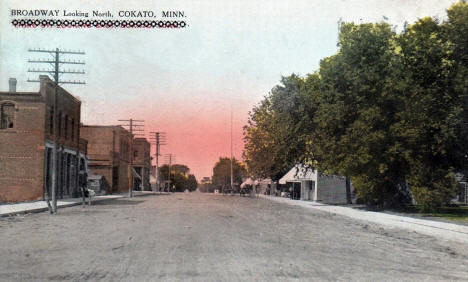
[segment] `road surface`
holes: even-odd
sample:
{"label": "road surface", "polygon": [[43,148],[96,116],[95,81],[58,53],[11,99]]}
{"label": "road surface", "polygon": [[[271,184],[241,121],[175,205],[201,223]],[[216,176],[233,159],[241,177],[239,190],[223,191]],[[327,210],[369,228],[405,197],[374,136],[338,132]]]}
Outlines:
{"label": "road surface", "polygon": [[337,281],[439,281],[468,280],[468,245],[439,240],[435,238],[404,230],[384,229],[379,226],[319,211],[315,211],[263,199],[195,193],[161,195],[104,201],[90,207],[76,207],[61,209],[57,215],[42,213],[0,219],[0,281],[9,281],[205,281]]}

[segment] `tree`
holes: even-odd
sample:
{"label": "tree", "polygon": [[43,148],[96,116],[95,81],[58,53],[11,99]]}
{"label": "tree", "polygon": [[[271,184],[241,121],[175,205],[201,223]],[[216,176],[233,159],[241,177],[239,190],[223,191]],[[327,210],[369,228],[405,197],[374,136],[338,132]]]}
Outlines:
{"label": "tree", "polygon": [[[190,170],[186,165],[179,164],[171,165],[171,172],[170,176],[171,188],[175,186],[175,192],[183,192],[186,190],[192,191],[196,190],[198,184],[196,179],[193,174],[189,174]],[[160,167],[160,176],[162,181],[167,181],[169,174],[169,169],[168,165],[164,165]]]}
{"label": "tree", "polygon": [[396,35],[387,24],[343,24],[340,31],[340,49],[337,54],[322,61],[319,71],[322,85],[319,102],[319,112],[314,116],[319,129],[315,131],[315,148],[319,166],[324,170],[351,176],[358,193],[367,203],[387,206],[406,202],[408,198],[407,183],[415,199],[425,209],[433,209],[450,201],[457,187],[452,172],[463,170],[467,162],[467,101],[466,97],[467,35],[468,15],[466,2],[459,2],[448,10],[449,20],[442,24],[430,18],[424,18],[407,27],[401,35]]}
{"label": "tree", "polygon": [[277,180],[296,163],[310,163],[314,159],[307,149],[310,135],[314,127],[313,118],[317,105],[314,101],[314,95],[319,86],[319,78],[317,74],[311,74],[305,79],[293,74],[281,79],[281,84],[274,87],[269,95],[265,97],[259,106],[255,107],[250,114],[248,125],[244,127],[244,158],[250,174],[256,177],[271,177]]}
{"label": "tree", "polygon": [[189,173],[190,169],[189,170],[188,166],[180,164],[174,164],[171,166],[171,170],[182,174],[185,175]]}
{"label": "tree", "polygon": [[276,159],[279,155],[281,153],[278,147],[275,134],[276,134],[275,124],[273,121],[273,115],[270,109],[270,99],[266,96],[259,106],[253,108],[248,123],[244,128],[244,139],[245,143],[243,155],[246,164],[250,174],[259,177],[265,177],[278,174],[281,170]]}
{"label": "tree", "polygon": [[468,175],[468,144],[468,57],[468,43],[466,39],[468,36],[468,5],[466,1],[460,1],[450,7],[447,11],[448,19],[442,27],[443,34],[446,40],[450,42],[449,47],[448,58],[453,64],[450,77],[453,87],[453,91],[457,94],[459,105],[461,105],[461,116],[459,129],[456,134],[459,138],[457,144],[462,145],[461,154],[457,156],[458,164],[456,170]]}
{"label": "tree", "polygon": [[195,191],[197,189],[198,183],[194,175],[193,174],[189,174],[187,180],[187,189],[190,191]]}
{"label": "tree", "polygon": [[[466,3],[459,3],[449,9],[449,22],[441,24],[431,18],[423,18],[407,28],[399,38],[399,43],[401,47],[402,67],[405,77],[404,106],[405,110],[401,112],[401,119],[398,134],[405,143],[405,155],[410,167],[409,173],[407,178],[416,201],[420,204],[424,210],[434,210],[444,204],[448,204],[455,194],[457,186],[454,176],[455,171],[462,170],[468,149],[466,141],[468,136],[464,122],[466,110],[466,101],[463,96],[467,86],[466,73],[466,52],[467,48],[466,36],[463,42],[458,36],[463,32],[468,35],[466,29],[468,18],[464,18],[465,28],[453,33],[463,20],[456,16],[461,14],[468,15]],[[464,73],[464,78],[459,76]]]}
{"label": "tree", "polygon": [[[220,157],[218,161],[215,165],[213,169],[212,183],[215,185],[220,185],[224,187],[230,187],[231,167],[231,159],[227,157]],[[240,162],[233,158],[233,179],[234,183],[242,183],[242,178],[246,177],[247,173],[244,165]]]}
{"label": "tree", "polygon": [[316,128],[312,137],[314,141],[312,147],[321,170],[328,173],[350,176],[360,198],[369,204],[385,206],[397,205],[409,199],[404,174],[407,164],[394,148],[395,139],[391,129],[395,121],[400,102],[394,87],[398,84],[395,40],[396,35],[387,23],[369,24],[361,24],[345,23],[340,27],[339,44],[340,48],[337,54],[322,60],[319,71],[321,82],[320,94],[318,98],[319,108],[315,116]]}

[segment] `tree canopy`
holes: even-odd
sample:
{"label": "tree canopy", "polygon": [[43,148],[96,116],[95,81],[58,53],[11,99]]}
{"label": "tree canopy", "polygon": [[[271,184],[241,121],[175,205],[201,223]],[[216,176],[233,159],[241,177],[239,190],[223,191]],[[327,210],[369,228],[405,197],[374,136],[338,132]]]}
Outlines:
{"label": "tree canopy", "polygon": [[[173,185],[175,190],[170,190],[176,192],[183,192],[186,190],[193,191],[197,189],[197,180],[193,174],[189,174],[190,170],[186,165],[179,164],[175,164],[170,166],[170,175],[171,189],[172,189]],[[161,178],[161,181],[165,182],[168,180],[169,172],[169,166],[166,164],[159,168],[159,174]]]}
{"label": "tree canopy", "polygon": [[406,26],[399,35],[387,22],[358,24],[352,23],[341,23],[339,28],[338,53],[323,59],[317,71],[304,77],[293,74],[282,79],[250,113],[248,123],[244,128],[244,157],[249,173],[254,176],[278,178],[286,170],[298,163],[313,166],[326,173],[344,175],[350,177],[361,200],[372,205],[394,206],[408,203],[412,196],[424,208],[433,208],[449,202],[453,197],[456,186],[453,172],[466,171],[468,146],[468,97],[467,93],[468,77],[468,7],[465,1],[452,5],[448,10],[448,19],[443,22],[428,17]]}
{"label": "tree canopy", "polygon": [[[230,185],[231,169],[231,159],[227,157],[220,157],[218,161],[215,164],[213,169],[212,184],[219,186],[227,187]],[[232,165],[233,167],[233,179],[234,183],[242,183],[242,178],[246,176],[246,170],[243,164],[234,158],[233,159]]]}

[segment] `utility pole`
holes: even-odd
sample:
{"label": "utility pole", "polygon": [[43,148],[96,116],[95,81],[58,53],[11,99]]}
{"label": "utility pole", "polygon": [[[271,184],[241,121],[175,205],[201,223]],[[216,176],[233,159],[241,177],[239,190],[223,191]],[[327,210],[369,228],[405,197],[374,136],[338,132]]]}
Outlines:
{"label": "utility pole", "polygon": [[233,190],[233,117],[232,104],[231,106],[231,128],[230,141],[231,149],[230,147],[231,154],[230,171],[230,181],[231,193]]}
{"label": "utility pole", "polygon": [[158,191],[160,187],[159,166],[159,156],[161,156],[160,151],[160,146],[165,145],[167,145],[165,132],[150,132],[150,141],[155,144],[155,159],[156,163],[155,172],[156,184],[156,188]]}
{"label": "utility pole", "polygon": [[173,154],[167,154],[165,155],[166,157],[166,161],[168,161],[168,192],[170,192],[171,178],[170,180],[171,173],[171,169],[172,161],[176,160],[175,159],[175,155]]}
{"label": "utility pole", "polygon": [[[29,59],[27,63],[44,64],[50,64],[53,69],[28,69],[28,72],[37,73],[47,73],[53,75],[55,85],[54,90],[53,119],[53,144],[51,161],[52,165],[51,172],[52,170],[50,194],[46,186],[45,192],[45,196],[49,209],[50,213],[57,213],[57,160],[58,162],[57,153],[57,96],[59,84],[85,84],[84,81],[69,81],[60,80],[60,74],[84,74],[84,70],[61,70],[60,66],[66,64],[85,65],[84,61],[61,59],[61,55],[84,55],[85,51],[75,51],[65,50],[57,48],[54,50],[38,49],[28,49],[29,52],[40,53],[46,53],[51,55],[52,59]],[[77,137],[76,164],[76,173],[75,184],[77,188],[79,184],[79,134]],[[40,82],[40,80],[27,79],[28,82]],[[83,200],[84,202],[84,195],[82,191]],[[52,200],[52,206],[50,203]]]}
{"label": "utility pole", "polygon": [[124,122],[128,122],[128,124],[125,124],[121,126],[128,127],[130,134],[130,154],[128,175],[129,179],[129,192],[128,197],[133,197],[133,188],[134,182],[133,173],[134,167],[133,169],[134,151],[133,144],[134,136],[142,136],[144,135],[138,132],[141,132],[145,130],[141,127],[145,126],[142,124],[145,120],[136,120],[131,118],[127,120],[119,120],[117,121]]}
{"label": "utility pole", "polygon": [[169,154],[169,159],[168,174],[168,192],[170,192],[170,188],[171,180],[170,182],[171,170],[171,166],[172,156],[173,155]]}

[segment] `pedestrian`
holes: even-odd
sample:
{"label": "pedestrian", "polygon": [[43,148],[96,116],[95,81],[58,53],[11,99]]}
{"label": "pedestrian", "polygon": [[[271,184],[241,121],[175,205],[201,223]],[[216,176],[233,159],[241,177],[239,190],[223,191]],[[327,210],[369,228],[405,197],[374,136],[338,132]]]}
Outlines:
{"label": "pedestrian", "polygon": [[88,197],[89,197],[89,193],[87,189],[87,173],[85,172],[80,172],[78,181],[79,187],[81,191],[82,197],[82,203],[84,206],[85,202],[85,198]]}

